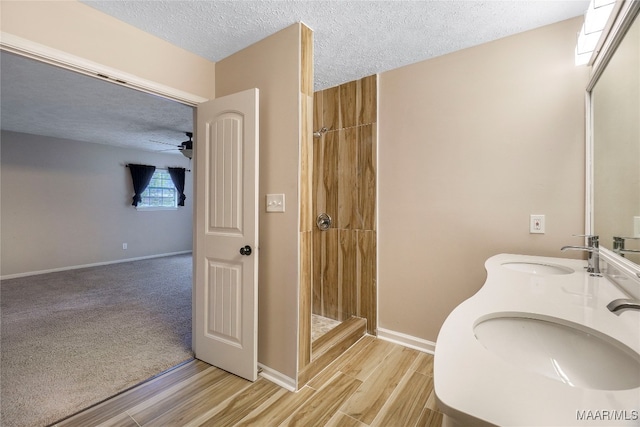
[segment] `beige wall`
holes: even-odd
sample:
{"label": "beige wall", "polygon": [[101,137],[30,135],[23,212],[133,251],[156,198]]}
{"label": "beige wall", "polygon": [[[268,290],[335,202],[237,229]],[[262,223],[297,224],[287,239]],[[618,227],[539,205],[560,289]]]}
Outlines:
{"label": "beige wall", "polygon": [[214,99],[215,63],[198,56],[138,29],[77,1],[4,1],[0,1],[0,27],[2,32],[23,38],[108,67],[157,83],[209,99]]}
{"label": "beige wall", "polygon": [[[2,154],[0,172],[1,193],[0,200],[1,255],[0,274],[4,276],[168,253],[190,251],[192,247],[192,174],[187,172],[185,178],[186,206],[170,211],[138,211],[131,205],[133,189],[129,170],[123,166],[128,163],[143,163],[160,167],[175,166],[189,168],[189,159],[176,155],[160,154],[90,143],[59,139],[12,132],[2,132],[0,146]],[[128,250],[121,249],[123,242],[128,244]]]}
{"label": "beige wall", "polygon": [[[217,63],[216,73],[216,95],[220,97],[254,87],[260,89],[260,158],[259,275],[259,362],[291,378],[297,377],[298,270],[299,204],[298,189],[300,145],[300,24],[295,24]],[[265,196],[271,193],[285,193],[286,213],[265,213]]]}
{"label": "beige wall", "polygon": [[[577,18],[380,74],[379,88],[379,221],[378,225],[379,295],[379,327],[435,342],[441,324],[452,309],[479,289],[485,281],[484,261],[496,253],[517,253],[556,256],[580,256],[558,251],[563,244],[581,244],[580,240],[570,235],[584,233],[584,121],[584,91],[588,76],[587,68],[573,66],[575,35],[582,20]],[[546,235],[529,235],[529,214],[546,214]]]}

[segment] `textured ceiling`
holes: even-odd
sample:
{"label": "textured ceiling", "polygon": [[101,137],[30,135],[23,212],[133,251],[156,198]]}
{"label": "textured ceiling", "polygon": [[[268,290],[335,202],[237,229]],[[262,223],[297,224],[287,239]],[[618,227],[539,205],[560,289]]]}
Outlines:
{"label": "textured ceiling", "polygon": [[[186,132],[191,132],[193,125],[193,109],[185,105],[152,95],[2,51],[0,58],[0,97],[0,121],[3,130],[81,141],[85,141],[154,151],[171,150],[187,139]],[[167,153],[179,153],[177,149]]]}
{"label": "textured ceiling", "polygon": [[309,1],[138,1],[115,0],[103,1],[81,0],[86,4],[163,39],[210,60],[216,62],[272,34],[297,22],[303,22],[314,31],[315,90],[325,89],[342,83],[497,39],[583,14],[589,1],[576,0],[530,1],[515,0],[499,1],[452,0],[390,1]]}
{"label": "textured ceiling", "polygon": [[[296,22],[303,22],[314,31],[314,69],[316,90],[322,89],[560,21],[584,14],[589,0],[526,1],[522,0],[495,1],[455,0],[336,1],[292,0],[272,1],[130,0],[86,1],[85,4],[203,57],[216,62]],[[1,129],[77,140],[129,146],[156,151],[167,149],[167,144],[176,145],[185,140],[184,132],[192,131],[192,109],[179,104],[89,77],[78,75],[3,52],[0,60],[1,74]]]}

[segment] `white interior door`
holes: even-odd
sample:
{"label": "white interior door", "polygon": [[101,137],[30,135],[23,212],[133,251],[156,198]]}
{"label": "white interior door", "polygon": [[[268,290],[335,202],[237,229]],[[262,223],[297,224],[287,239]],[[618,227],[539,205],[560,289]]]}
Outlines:
{"label": "white interior door", "polygon": [[252,381],[257,380],[257,306],[258,252],[258,109],[259,89],[252,89],[199,104],[197,108],[197,126],[194,155],[196,172],[195,193],[195,205],[196,215],[194,264],[195,288],[193,299],[194,319],[193,341],[195,357],[220,368]]}

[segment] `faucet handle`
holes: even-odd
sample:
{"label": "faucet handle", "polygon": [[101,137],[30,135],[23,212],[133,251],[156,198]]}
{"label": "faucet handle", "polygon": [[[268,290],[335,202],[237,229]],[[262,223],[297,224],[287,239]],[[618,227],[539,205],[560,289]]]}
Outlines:
{"label": "faucet handle", "polygon": [[640,250],[636,249],[627,249],[625,246],[625,240],[636,240],[640,239],[640,237],[623,237],[613,236],[613,251],[618,254],[624,257],[626,253],[640,253]]}
{"label": "faucet handle", "polygon": [[588,241],[588,246],[594,248],[598,248],[599,246],[599,236],[597,235],[589,234],[577,235],[575,234],[571,236],[578,237],[586,237]]}

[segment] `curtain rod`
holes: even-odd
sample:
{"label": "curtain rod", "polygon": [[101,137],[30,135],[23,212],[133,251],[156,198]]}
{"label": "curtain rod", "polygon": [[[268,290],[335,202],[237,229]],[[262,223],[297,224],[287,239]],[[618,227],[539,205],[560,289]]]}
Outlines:
{"label": "curtain rod", "polygon": [[[163,170],[168,170],[168,167],[156,167],[156,169]],[[191,170],[189,169],[184,168],[185,170],[185,172],[191,172]],[[124,167],[129,167],[129,164],[124,164]],[[181,167],[177,167],[175,168],[179,168]]]}

